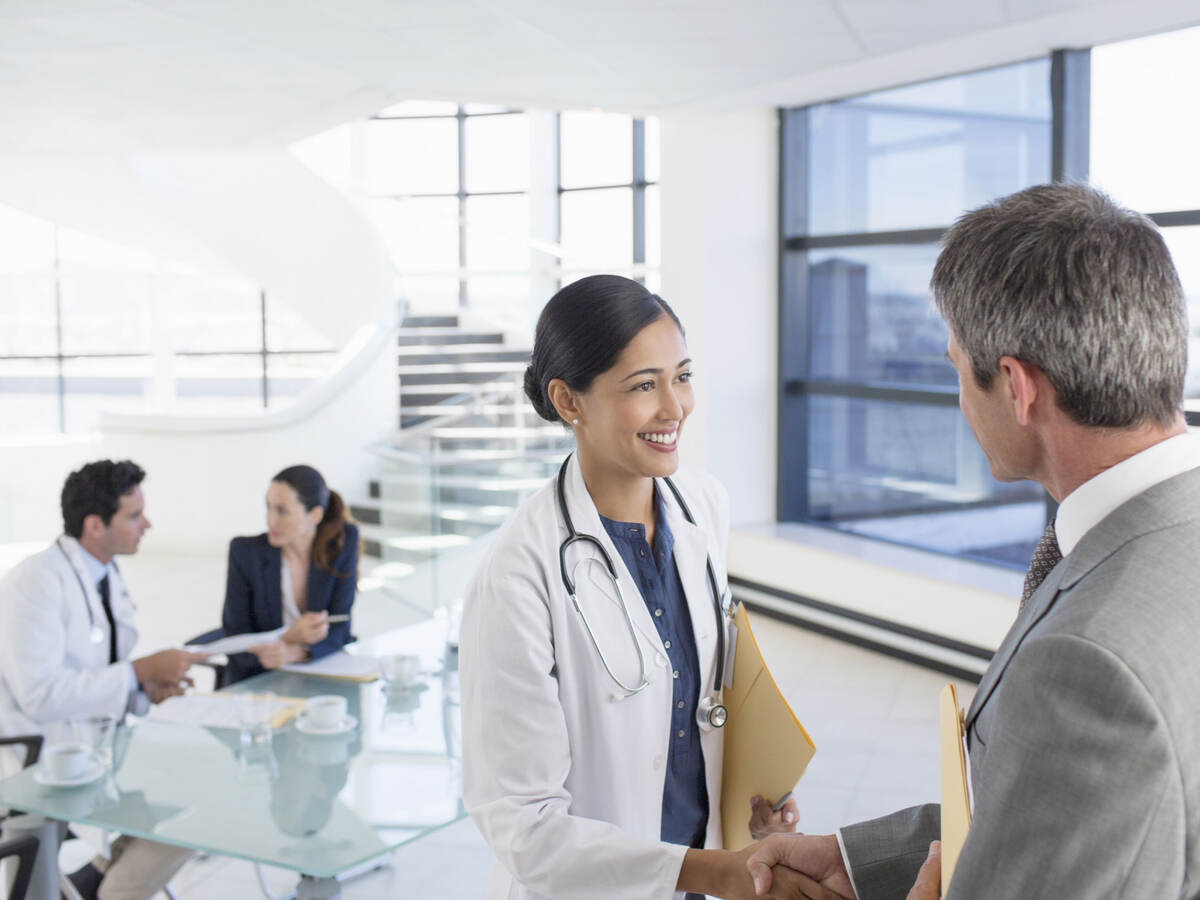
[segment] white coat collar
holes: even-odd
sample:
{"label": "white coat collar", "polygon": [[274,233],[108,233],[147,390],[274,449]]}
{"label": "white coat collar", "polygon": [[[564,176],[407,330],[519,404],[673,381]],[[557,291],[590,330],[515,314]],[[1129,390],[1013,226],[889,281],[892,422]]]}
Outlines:
{"label": "white coat collar", "polygon": [[[633,624],[651,647],[662,650],[661,641],[645,603],[641,599],[641,593],[614,544],[601,523],[599,514],[584,482],[576,453],[568,459],[565,483],[565,503],[577,534],[594,536],[598,540],[611,560],[616,571],[621,593],[625,598]],[[619,606],[620,601],[600,566],[590,565],[577,571],[579,576],[589,578],[612,603]],[[581,542],[572,546],[566,556],[567,575],[573,578],[579,560],[589,556],[586,544]],[[567,534],[565,521],[562,526],[564,540]],[[593,546],[590,556],[597,555]]]}
{"label": "white coat collar", "polygon": [[110,578],[110,597],[116,597],[124,593],[124,584],[117,566],[112,562],[103,567],[103,572],[96,578],[92,577],[94,573],[88,563],[101,564],[87,553],[76,538],[63,534],[55,541],[63,552],[75,574],[81,583],[94,613],[98,612],[103,616],[97,585],[100,579],[107,573]]}
{"label": "white coat collar", "polygon": [[[661,492],[667,523],[674,538],[674,554],[692,620],[704,685],[711,685],[710,662],[714,657],[716,621],[706,571],[708,552],[707,533],[701,525],[687,522],[672,492],[660,479],[657,489]],[[660,653],[665,653],[660,637],[636,583],[603,525],[583,479],[577,456],[573,454],[568,462],[564,483],[566,504],[577,533],[596,536],[612,560],[635,627],[652,647]],[[586,571],[593,582],[615,605],[620,603],[599,566],[588,566]],[[573,574],[572,564],[583,558],[584,548],[567,553],[568,576]],[[563,538],[567,530],[563,522]]]}

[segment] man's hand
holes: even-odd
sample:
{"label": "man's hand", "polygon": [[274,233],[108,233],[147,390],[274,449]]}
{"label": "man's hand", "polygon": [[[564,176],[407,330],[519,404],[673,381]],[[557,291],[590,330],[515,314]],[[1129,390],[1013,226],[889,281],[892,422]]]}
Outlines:
{"label": "man's hand", "polygon": [[940,857],[941,845],[939,840],[931,843],[929,853],[925,862],[920,869],[913,887],[907,896],[907,900],[939,900],[940,894],[941,861]]}
{"label": "man's hand", "polygon": [[192,678],[186,678],[179,682],[152,682],[142,686],[144,691],[152,703],[157,704],[170,697],[183,695],[188,687],[194,684]]}
{"label": "man's hand", "polygon": [[327,637],[329,627],[327,611],[305,613],[285,631],[281,638],[283,642],[296,645],[306,645],[318,643]]}
{"label": "man's hand", "polygon": [[264,669],[278,669],[284,665],[304,661],[307,657],[307,652],[304,647],[281,640],[277,640],[272,642],[251,647],[245,651],[255,655]]}
{"label": "man's hand", "polygon": [[[759,896],[748,870],[748,861],[759,845],[752,845],[738,852],[714,849],[689,849],[685,855],[676,890],[701,893],[724,900],[756,900]],[[767,897],[773,900],[844,900],[840,894],[835,893],[804,875],[781,866],[776,871],[776,877]]]}
{"label": "man's hand", "polygon": [[770,836],[757,846],[747,860],[747,867],[754,881],[756,891],[759,896],[776,896],[768,893],[774,882],[772,870],[777,865],[785,866],[819,882],[821,886],[847,898],[856,897],[844,865],[836,836],[784,835],[776,834]]}
{"label": "man's hand", "polygon": [[798,807],[794,798],[790,797],[778,811],[773,810],[772,805],[759,795],[750,800],[752,813],[749,825],[751,835],[756,841],[761,840],[773,833],[794,833],[798,818]]}
{"label": "man's hand", "polygon": [[159,683],[169,683],[178,684],[186,680],[186,673],[191,666],[206,659],[208,654],[191,652],[175,649],[169,649],[132,661],[137,683],[145,689],[147,685]]}

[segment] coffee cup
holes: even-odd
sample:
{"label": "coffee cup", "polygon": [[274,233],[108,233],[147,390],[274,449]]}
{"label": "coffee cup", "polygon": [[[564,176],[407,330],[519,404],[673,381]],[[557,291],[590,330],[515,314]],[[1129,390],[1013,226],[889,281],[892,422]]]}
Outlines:
{"label": "coffee cup", "polygon": [[397,688],[408,688],[414,683],[420,673],[420,656],[413,654],[402,654],[390,656],[384,659],[382,665],[382,674],[385,681],[388,685]]}
{"label": "coffee cup", "polygon": [[54,779],[60,781],[68,781],[79,777],[88,771],[93,759],[91,749],[82,743],[52,745],[45,748],[41,755],[41,761],[47,773]]}
{"label": "coffee cup", "polygon": [[341,725],[345,720],[347,708],[347,701],[345,697],[336,695],[322,695],[309,698],[306,702],[306,716],[309,722],[318,728],[335,728]]}

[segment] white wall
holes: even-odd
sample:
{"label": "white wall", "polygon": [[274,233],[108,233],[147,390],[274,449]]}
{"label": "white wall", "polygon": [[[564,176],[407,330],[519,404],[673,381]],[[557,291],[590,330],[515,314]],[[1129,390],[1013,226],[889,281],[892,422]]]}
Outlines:
{"label": "white wall", "polygon": [[778,137],[776,112],[768,107],[724,114],[671,114],[661,117],[662,175],[662,296],[673,306],[687,330],[689,349],[696,362],[697,407],[685,429],[681,452],[685,462],[707,468],[723,481],[729,491],[733,524],[769,522],[775,519],[776,450]]}
{"label": "white wall", "polygon": [[38,542],[51,539],[62,531],[60,500],[61,487],[67,475],[87,462],[102,457],[98,435],[55,435],[48,436],[0,438],[0,544]]}

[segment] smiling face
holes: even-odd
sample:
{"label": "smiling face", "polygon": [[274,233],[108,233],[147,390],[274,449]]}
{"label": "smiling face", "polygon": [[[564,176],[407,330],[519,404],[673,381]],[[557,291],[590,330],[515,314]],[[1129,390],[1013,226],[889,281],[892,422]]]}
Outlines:
{"label": "smiling face", "polygon": [[581,454],[611,472],[642,477],[660,477],[673,474],[678,467],[678,443],[684,423],[694,406],[691,363],[683,336],[677,324],[666,314],[639,331],[610,369],[596,377],[587,392],[575,394],[580,425],[575,428]]}
{"label": "smiling face", "polygon": [[323,513],[320,505],[306,511],[296,490],[285,482],[272,481],[266,494],[268,541],[273,547],[293,546],[300,548],[309,546]]}

